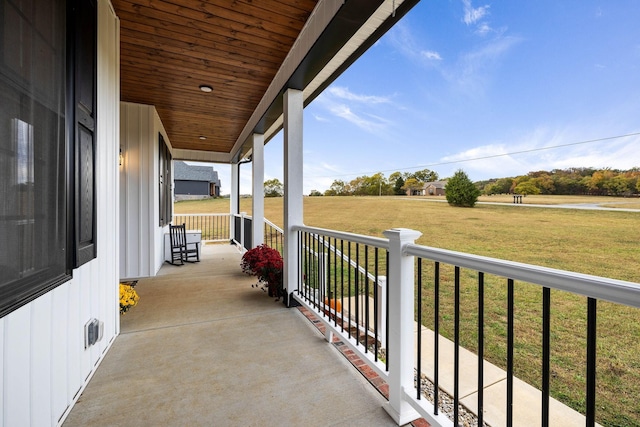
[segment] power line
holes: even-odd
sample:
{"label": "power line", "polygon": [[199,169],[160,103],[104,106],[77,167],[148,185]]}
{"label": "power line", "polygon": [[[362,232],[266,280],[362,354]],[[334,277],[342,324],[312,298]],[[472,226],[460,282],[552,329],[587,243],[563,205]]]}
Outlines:
{"label": "power line", "polygon": [[316,178],[327,178],[345,176],[364,175],[368,175],[369,173],[388,172],[402,171],[406,170],[438,166],[489,159],[501,157],[534,152],[566,147],[610,140],[634,136],[639,136],[640,132],[633,133],[582,141],[538,148],[531,149],[499,154],[490,155],[467,159],[448,161],[408,167],[383,170],[345,174],[325,176],[313,176]]}

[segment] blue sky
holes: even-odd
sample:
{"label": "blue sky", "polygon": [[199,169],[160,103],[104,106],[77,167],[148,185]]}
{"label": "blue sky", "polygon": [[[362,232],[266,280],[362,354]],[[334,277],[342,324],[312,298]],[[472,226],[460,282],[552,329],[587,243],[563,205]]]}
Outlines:
{"label": "blue sky", "polygon": [[[358,176],[383,172],[387,177],[394,171],[410,172],[426,168],[436,171],[442,179],[462,168],[472,180],[521,175],[530,171],[574,167],[606,167],[625,169],[640,165],[640,135],[616,137],[640,132],[640,0],[586,1],[541,0],[528,2],[460,0],[422,1],[325,91],[304,110],[304,192],[314,189],[324,192],[336,178],[347,182]],[[265,179],[282,178],[282,131],[265,147]],[[222,193],[230,192],[229,166],[215,165],[222,179]],[[250,194],[250,167],[242,166],[240,191]]]}

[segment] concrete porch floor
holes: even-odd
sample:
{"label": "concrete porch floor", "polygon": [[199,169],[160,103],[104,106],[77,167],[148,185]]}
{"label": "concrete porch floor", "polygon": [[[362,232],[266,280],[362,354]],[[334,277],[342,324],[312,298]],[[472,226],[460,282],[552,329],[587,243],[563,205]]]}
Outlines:
{"label": "concrete porch floor", "polygon": [[382,407],[385,400],[367,381],[321,334],[298,310],[288,309],[251,286],[255,279],[240,272],[240,255],[235,247],[228,245],[204,245],[200,263],[181,266],[164,265],[157,277],[139,280],[136,289],[141,298],[138,305],[121,317],[121,332],[65,421],[63,426],[296,426],[395,426],[394,422]]}

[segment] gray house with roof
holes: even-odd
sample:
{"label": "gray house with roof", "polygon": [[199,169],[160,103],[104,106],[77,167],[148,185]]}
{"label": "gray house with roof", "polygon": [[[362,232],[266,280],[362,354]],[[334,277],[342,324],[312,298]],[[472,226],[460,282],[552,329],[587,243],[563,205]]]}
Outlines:
{"label": "gray house with roof", "polygon": [[216,171],[210,166],[190,165],[182,161],[174,161],[174,195],[176,201],[190,199],[200,199],[212,197],[219,197],[221,184]]}

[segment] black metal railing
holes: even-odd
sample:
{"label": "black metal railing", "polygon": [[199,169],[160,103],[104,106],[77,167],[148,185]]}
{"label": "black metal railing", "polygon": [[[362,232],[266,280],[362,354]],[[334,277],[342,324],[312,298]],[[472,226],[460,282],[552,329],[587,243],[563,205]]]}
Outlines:
{"label": "black metal railing", "polygon": [[[597,378],[597,301],[602,300],[640,309],[640,284],[558,270],[415,245],[413,241],[419,233],[398,228],[384,233],[388,240],[304,226],[296,226],[298,245],[297,262],[299,280],[292,296],[303,305],[317,313],[321,321],[359,354],[389,385],[391,415],[406,420],[405,402],[432,425],[458,425],[462,420],[461,392],[472,389],[477,392],[474,411],[481,426],[490,415],[496,423],[496,414],[490,409],[501,405],[505,425],[510,426],[522,422],[514,419],[514,408],[522,402],[514,399],[516,388],[530,387],[540,406],[540,426],[550,426],[560,422],[550,414],[551,392],[552,374],[564,365],[554,354],[554,333],[559,333],[558,324],[551,324],[552,302],[562,306],[562,296],[567,294],[573,300],[585,299],[585,326],[573,333],[586,338],[575,340],[581,348],[585,370],[577,376],[584,376],[584,406],[579,412],[562,409],[563,416],[571,411],[573,419],[590,426],[595,426]],[[490,362],[503,369],[504,397],[487,403],[485,392],[485,364]],[[531,365],[537,366],[533,371],[539,377],[527,386],[514,380]],[[462,369],[468,366],[470,358],[477,363],[476,375],[461,375]],[[451,348],[452,360],[442,360],[443,343]],[[432,383],[430,398],[422,389],[422,378]],[[443,413],[439,403],[452,400],[451,413]],[[540,344],[525,342],[526,334],[540,336]],[[432,342],[423,347],[423,328]],[[411,316],[418,333],[406,335],[405,331],[412,330]],[[443,361],[453,367],[442,372]],[[533,292],[537,298],[528,300],[529,292]],[[388,281],[388,285],[380,289],[379,284]]]}
{"label": "black metal railing", "polygon": [[[440,381],[439,372],[439,336],[446,335],[453,340],[454,349],[453,374],[453,425],[461,421],[459,411],[461,383],[467,380],[460,377],[460,348],[472,348],[477,356],[477,423],[482,426],[485,410],[484,371],[485,350],[488,344],[495,348],[504,340],[504,360],[491,360],[506,371],[506,394],[504,404],[507,426],[514,426],[514,383],[516,363],[524,364],[539,363],[541,400],[541,426],[553,425],[550,419],[551,338],[554,331],[551,327],[551,289],[555,290],[555,300],[561,302],[564,293],[584,295],[586,318],[586,343],[582,350],[586,368],[584,372],[584,414],[586,426],[595,426],[597,372],[596,368],[597,346],[597,300],[602,299],[636,307],[640,306],[640,287],[636,284],[557,270],[412,245],[408,245],[404,255],[416,256],[417,321],[426,325],[434,330],[433,354],[425,355],[433,360],[434,370],[430,374],[434,387],[434,413],[438,415]],[[516,294],[526,286],[539,288],[540,319],[541,348],[536,351],[538,357],[527,355],[523,349],[523,342],[517,339],[524,334],[536,333],[534,325],[522,325],[523,319],[516,316],[516,310],[523,312],[527,308],[516,305]],[[476,329],[464,331],[461,325],[461,316],[470,310],[477,314]],[[498,333],[487,331],[487,325],[498,321],[505,323]],[[494,300],[500,294],[507,312],[494,313],[500,304]],[[489,310],[485,296],[487,286],[491,287],[493,300]],[[416,347],[416,360],[422,361],[425,357],[420,342]],[[452,299],[453,303],[446,308],[441,305],[442,298]],[[443,330],[442,319],[452,319],[451,326]],[[415,396],[419,401],[422,397],[419,381]],[[463,284],[465,288],[465,303],[460,303]],[[419,375],[423,373],[420,361],[416,367]],[[486,319],[487,312],[491,312],[491,319]],[[462,340],[463,332],[468,338]],[[430,294],[426,299],[424,293]]]}
{"label": "black metal railing", "polygon": [[229,241],[230,225],[230,214],[174,214],[172,224],[180,224],[185,223],[187,230],[202,230],[202,241],[218,242]]}
{"label": "black metal railing", "polygon": [[[202,240],[210,242],[227,242],[232,241],[246,249],[251,248],[253,243],[252,232],[252,217],[244,214],[180,214],[174,215],[173,223],[178,224],[185,223],[187,230],[200,230],[202,233]],[[284,237],[283,230],[265,218],[264,233],[264,243],[277,250],[282,254],[284,245]],[[233,230],[230,228],[233,224]]]}
{"label": "black metal railing", "polygon": [[364,354],[369,355],[374,362],[381,360],[386,366],[387,360],[386,355],[388,325],[386,319],[386,286],[383,286],[387,275],[387,249],[379,244],[383,239],[350,239],[348,235],[315,229],[315,232],[305,231],[299,232],[300,245],[299,264],[298,270],[302,278],[298,285],[297,292],[298,296],[330,322],[337,329],[344,333],[346,338]]}
{"label": "black metal railing", "polygon": [[253,248],[252,229],[252,217],[243,213],[241,214],[236,214],[232,215],[234,227],[233,228],[233,234],[231,239],[234,244],[240,245],[246,250]]}
{"label": "black metal railing", "polygon": [[264,221],[264,243],[270,247],[277,250],[283,256],[284,242],[284,233],[282,229],[274,224],[270,221],[265,218]]}

